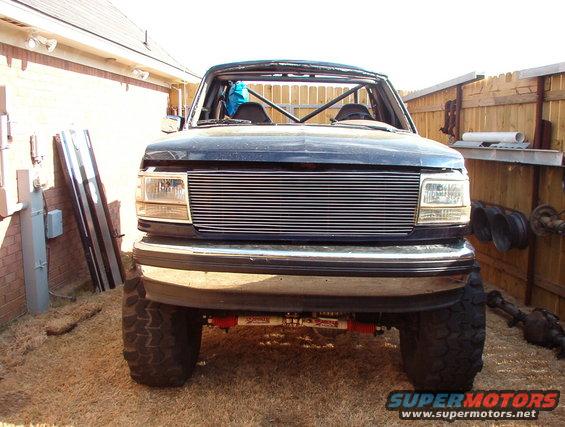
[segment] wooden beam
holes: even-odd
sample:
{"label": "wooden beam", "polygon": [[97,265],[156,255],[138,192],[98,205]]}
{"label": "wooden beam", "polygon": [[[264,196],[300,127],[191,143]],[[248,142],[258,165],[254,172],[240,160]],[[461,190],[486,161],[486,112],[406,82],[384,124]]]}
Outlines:
{"label": "wooden beam", "polygon": [[464,100],[461,108],[471,108],[492,106],[505,105],[519,104],[532,103],[536,102],[537,97],[536,93],[528,93],[524,94],[518,94],[503,96],[495,96],[480,98]]}
{"label": "wooden beam", "polygon": [[[495,106],[520,104],[535,103],[537,99],[537,95],[534,93],[529,93],[527,94],[518,94],[503,96],[496,96],[472,99],[462,101],[462,109]],[[444,105],[437,105],[411,106],[408,102],[408,108],[411,113],[421,113],[443,111],[444,109]],[[565,91],[556,91],[554,92],[548,92],[545,101],[553,101],[565,99]]]}
{"label": "wooden beam", "polygon": [[537,77],[536,99],[535,122],[535,132],[533,146],[532,148],[536,149],[540,149],[542,145],[542,139],[543,125],[542,120],[543,112],[543,108],[545,93],[545,76]]}
{"label": "wooden beam", "polygon": [[408,103],[408,109],[411,114],[424,113],[431,112],[444,111],[445,106],[443,105],[418,106],[410,106]]}
{"label": "wooden beam", "polygon": [[565,100],[565,90],[556,90],[554,91],[549,91],[545,92],[545,101],[554,101]]}
{"label": "wooden beam", "polygon": [[[535,125],[535,133],[533,147],[535,149],[540,149],[542,145],[543,123],[543,111],[545,91],[545,75],[537,77],[536,98]],[[528,248],[527,273],[527,277],[525,297],[525,304],[530,305],[532,300],[533,290],[535,283],[537,237],[534,233],[530,233],[530,243]],[[531,192],[531,198],[530,202],[531,208],[530,213],[539,205],[540,166],[534,166],[532,177]]]}
{"label": "wooden beam", "polygon": [[[536,93],[527,93],[525,94],[518,94],[503,96],[495,96],[480,98],[465,100],[461,103],[463,109],[471,108],[508,105],[535,103],[537,101],[537,97]],[[409,101],[408,104],[407,102],[408,108],[411,114],[444,111],[444,105],[419,105],[411,106]],[[545,93],[545,101],[556,101],[565,100],[565,90],[557,90],[555,91],[549,91]]]}
{"label": "wooden beam", "polygon": [[455,125],[454,134],[455,140],[460,140],[462,136],[461,129],[461,115],[463,100],[463,95],[462,88],[463,84],[459,83],[456,87],[456,98],[455,103],[456,101],[455,114]]}

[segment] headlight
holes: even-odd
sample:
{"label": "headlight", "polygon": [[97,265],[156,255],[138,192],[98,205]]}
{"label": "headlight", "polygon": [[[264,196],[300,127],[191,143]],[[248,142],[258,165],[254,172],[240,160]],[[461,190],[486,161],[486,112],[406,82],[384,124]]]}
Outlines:
{"label": "headlight", "polygon": [[467,224],[470,220],[470,206],[469,183],[467,175],[459,172],[451,172],[453,173],[422,174],[421,185],[420,205],[417,224]]}
{"label": "headlight", "polygon": [[141,172],[138,177],[138,185],[136,193],[136,206],[137,216],[144,219],[161,221],[182,222],[190,222],[190,213],[188,205],[188,197],[187,178],[185,174],[162,172]]}

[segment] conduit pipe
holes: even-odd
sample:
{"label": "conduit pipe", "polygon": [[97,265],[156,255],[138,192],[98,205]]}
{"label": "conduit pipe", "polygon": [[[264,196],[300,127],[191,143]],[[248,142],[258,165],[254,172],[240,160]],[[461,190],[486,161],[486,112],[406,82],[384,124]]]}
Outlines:
{"label": "conduit pipe", "polygon": [[462,136],[462,141],[484,142],[495,143],[499,142],[516,143],[520,143],[524,142],[525,138],[524,134],[521,132],[465,132]]}
{"label": "conduit pipe", "polygon": [[19,198],[25,203],[26,207],[20,215],[20,224],[26,297],[28,312],[35,314],[45,312],[49,306],[48,267],[46,243],[45,237],[44,204],[42,191],[34,185],[33,173],[29,170],[18,170],[17,173]]}

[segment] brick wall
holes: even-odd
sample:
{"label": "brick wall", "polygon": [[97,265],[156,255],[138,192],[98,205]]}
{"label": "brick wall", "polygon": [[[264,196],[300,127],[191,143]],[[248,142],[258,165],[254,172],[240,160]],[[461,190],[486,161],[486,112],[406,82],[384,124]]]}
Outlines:
{"label": "brick wall", "polygon": [[17,215],[0,221],[0,324],[1,324],[25,312],[25,293],[23,283],[23,267],[21,253],[21,243],[19,217]]}
{"label": "brick wall", "polygon": [[[13,136],[9,160],[11,179],[15,187],[15,169],[31,169],[29,137],[35,133],[46,146],[46,156],[39,171],[49,180],[44,192],[48,210],[56,208],[63,210],[64,235],[49,241],[50,268],[49,281],[51,289],[73,282],[82,281],[88,277],[83,251],[73,215],[72,206],[52,140],[53,135],[72,125],[90,130],[94,148],[114,223],[120,232],[125,234],[121,248],[128,252],[137,235],[134,205],[134,194],[138,167],[145,145],[160,135],[160,119],[166,113],[168,94],[166,90],[146,84],[131,84],[131,79],[120,78],[60,60],[48,61],[44,55],[33,54],[19,58],[17,50],[2,50],[0,54],[0,84],[7,87],[10,95],[9,111]],[[19,217],[17,213],[10,217],[0,219],[0,325],[25,312],[25,295]]]}

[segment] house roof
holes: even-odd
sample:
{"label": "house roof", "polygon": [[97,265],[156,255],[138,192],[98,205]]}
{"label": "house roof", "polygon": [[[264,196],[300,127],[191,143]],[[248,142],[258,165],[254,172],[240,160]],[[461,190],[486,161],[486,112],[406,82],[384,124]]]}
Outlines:
{"label": "house roof", "polygon": [[117,46],[139,54],[194,77],[200,77],[185,67],[147,35],[145,30],[139,27],[108,0],[11,0],[11,2],[28,8],[32,11],[38,13],[96,37]]}

